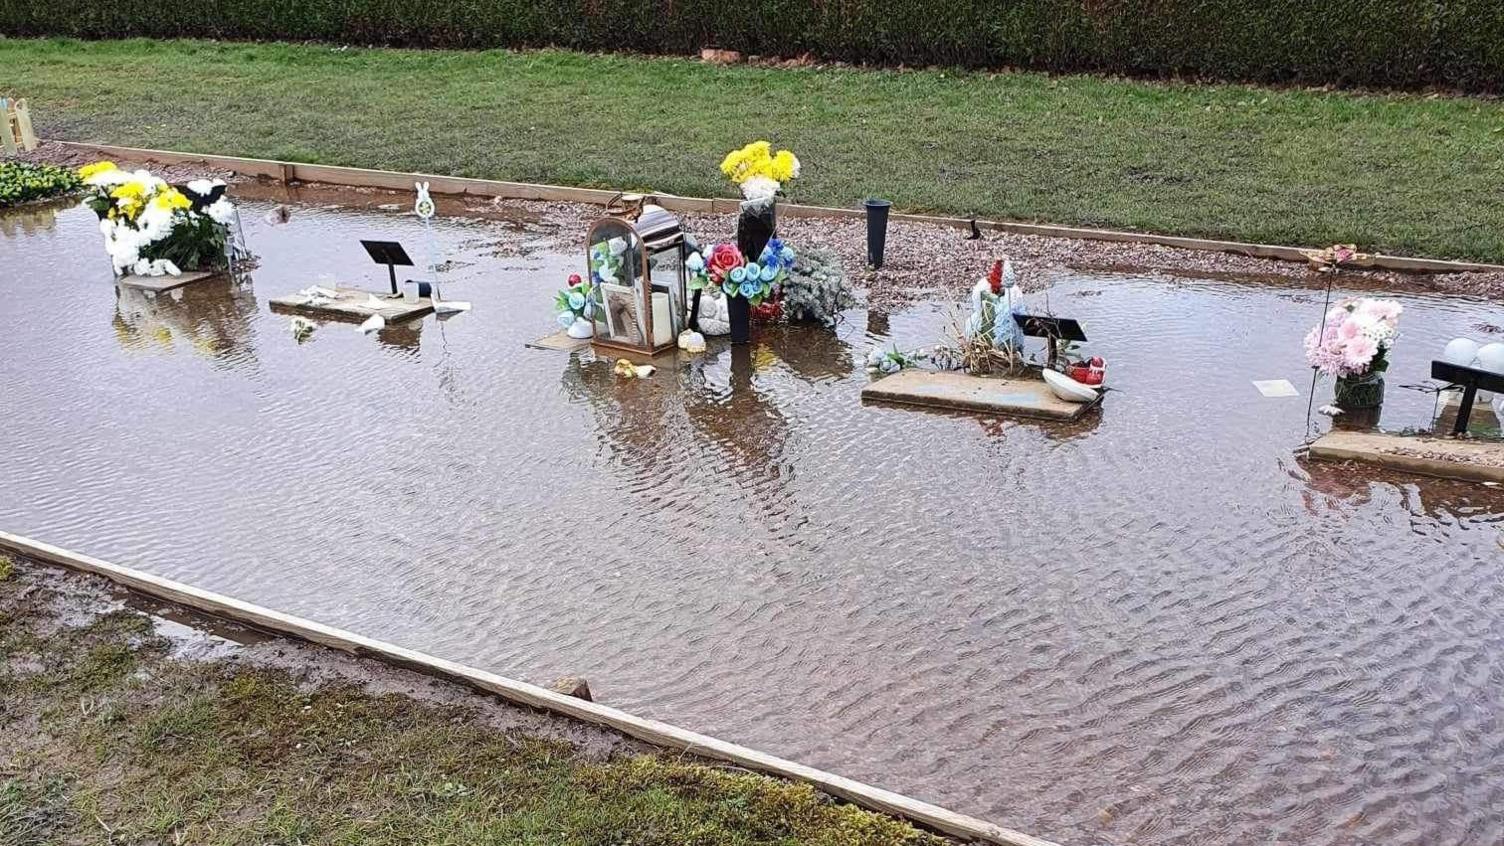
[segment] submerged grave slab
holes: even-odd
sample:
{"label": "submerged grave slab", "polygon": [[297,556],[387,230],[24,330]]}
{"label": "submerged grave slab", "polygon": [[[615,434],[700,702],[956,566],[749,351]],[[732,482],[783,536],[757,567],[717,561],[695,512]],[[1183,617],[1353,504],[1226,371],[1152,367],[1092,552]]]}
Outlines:
{"label": "submerged grave slab", "polygon": [[571,338],[565,331],[561,330],[549,335],[527,342],[525,346],[536,349],[564,351],[573,351],[590,347],[593,338]]}
{"label": "submerged grave slab", "polygon": [[[269,303],[273,311],[284,313],[294,313],[327,319],[361,322],[375,314],[380,314],[387,323],[397,323],[424,316],[435,311],[430,298],[420,298],[412,302],[401,299],[384,299],[383,295],[362,289],[340,287],[335,289],[338,297],[326,303],[312,304],[304,302],[302,296],[294,294],[271,299]],[[384,304],[379,310],[364,305],[372,295]]]}
{"label": "submerged grave slab", "polygon": [[904,370],[865,386],[860,397],[864,400],[956,410],[1069,421],[1077,419],[1099,403],[1070,403],[1055,396],[1043,381],[984,377],[958,373]]}
{"label": "submerged grave slab", "polygon": [[1481,482],[1504,482],[1504,441],[1491,441],[1371,432],[1333,431],[1316,440],[1310,447],[1311,458],[1328,461],[1357,461],[1422,475]]}
{"label": "submerged grave slab", "polygon": [[121,286],[159,293],[168,291],[211,279],[219,278],[222,274],[216,271],[181,272],[178,276],[169,275],[157,276],[142,276],[128,275],[120,278],[116,281]]}

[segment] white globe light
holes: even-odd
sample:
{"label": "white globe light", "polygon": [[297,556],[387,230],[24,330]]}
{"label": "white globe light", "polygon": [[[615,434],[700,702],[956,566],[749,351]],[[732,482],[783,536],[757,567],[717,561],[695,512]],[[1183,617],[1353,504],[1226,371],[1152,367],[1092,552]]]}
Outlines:
{"label": "white globe light", "polygon": [[1451,364],[1459,366],[1470,366],[1477,357],[1480,346],[1476,341],[1466,338],[1456,338],[1447,343],[1442,354],[1442,359]]}
{"label": "white globe light", "polygon": [[1504,343],[1495,342],[1482,346],[1477,353],[1477,367],[1498,374],[1504,375]]}

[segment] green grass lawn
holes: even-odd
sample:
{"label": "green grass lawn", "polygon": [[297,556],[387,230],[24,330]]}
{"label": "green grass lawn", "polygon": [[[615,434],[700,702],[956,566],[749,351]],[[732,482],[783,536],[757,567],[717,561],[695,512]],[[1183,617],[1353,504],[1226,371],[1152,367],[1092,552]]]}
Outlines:
{"label": "green grass lawn", "polygon": [[544,52],[371,50],[273,44],[0,40],[1,91],[30,97],[39,133],[63,139],[596,187],[650,189],[693,195],[732,195],[716,168],[725,151],[759,137],[796,150],[806,173],[791,194],[796,201],[849,207],[867,194],[890,197],[900,209],[1310,245],[1350,241],[1385,252],[1504,262],[1504,206],[1499,191],[1504,153],[1504,105],[1481,99],[1278,90],[1236,85],[1167,84],[1021,73],[712,67],[689,60]]}

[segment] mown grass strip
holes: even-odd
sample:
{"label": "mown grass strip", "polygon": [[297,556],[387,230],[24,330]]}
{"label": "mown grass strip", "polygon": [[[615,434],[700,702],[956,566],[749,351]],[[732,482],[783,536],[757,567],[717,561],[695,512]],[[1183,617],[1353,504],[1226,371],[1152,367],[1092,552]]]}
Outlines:
{"label": "mown grass strip", "polygon": [[1504,173],[1504,106],[1482,99],[1267,89],[1252,86],[1171,84],[1023,73],[907,72],[828,68],[711,67],[690,60],[544,51],[421,51],[175,41],[0,40],[8,90],[30,97],[39,133],[50,137],[190,151],[604,188],[654,189],[692,196],[729,195],[715,167],[727,149],[761,136],[798,151],[806,172],[792,192],[798,202],[849,207],[868,194],[890,197],[901,210],[1050,222],[1257,242],[1317,245],[1346,241],[1391,254],[1504,262],[1504,206],[1497,188]]}

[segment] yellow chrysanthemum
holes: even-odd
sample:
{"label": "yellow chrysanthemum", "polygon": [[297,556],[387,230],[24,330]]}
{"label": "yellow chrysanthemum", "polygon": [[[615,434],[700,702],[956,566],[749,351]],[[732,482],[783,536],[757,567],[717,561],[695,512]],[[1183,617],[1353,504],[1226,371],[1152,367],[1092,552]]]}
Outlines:
{"label": "yellow chrysanthemum", "polygon": [[168,211],[191,208],[192,202],[182,193],[174,188],[169,188],[158,193],[151,201],[154,206],[160,209]]}
{"label": "yellow chrysanthemum", "polygon": [[148,187],[142,182],[133,180],[122,184],[116,187],[110,192],[110,196],[117,201],[116,205],[127,218],[133,220],[145,206],[147,199]]}
{"label": "yellow chrysanthemum", "polygon": [[759,177],[785,183],[797,177],[797,160],[792,152],[783,150],[774,155],[768,141],[756,141],[729,153],[721,164],[721,171],[734,183],[740,185],[750,179]]}
{"label": "yellow chrysanthemum", "polygon": [[796,159],[792,152],[783,149],[775,155],[770,164],[770,171],[769,176],[780,183],[785,183],[795,178]]}
{"label": "yellow chrysanthemum", "polygon": [[98,174],[118,170],[116,164],[110,161],[102,161],[82,166],[79,170],[79,177],[86,180]]}

